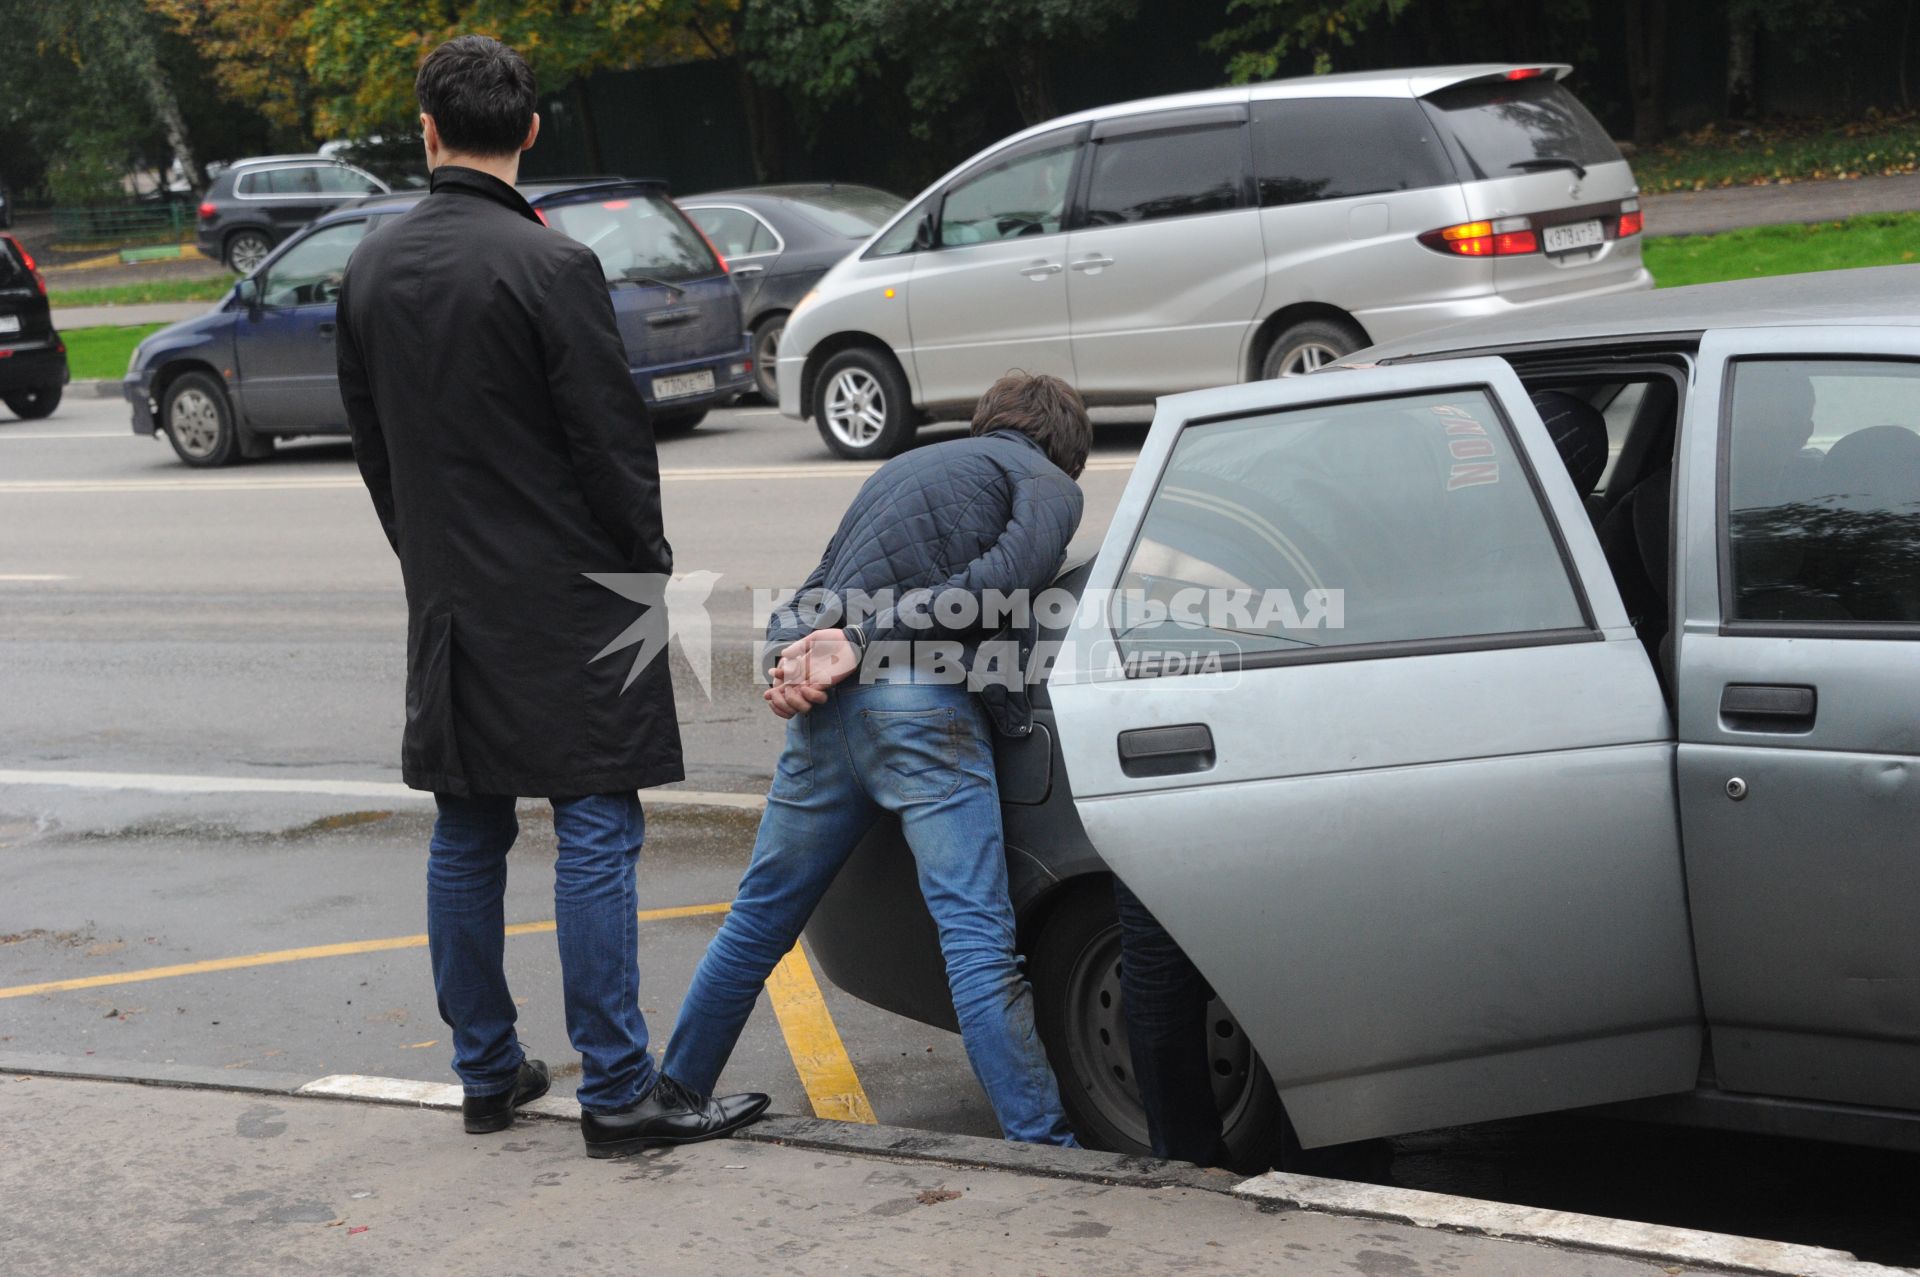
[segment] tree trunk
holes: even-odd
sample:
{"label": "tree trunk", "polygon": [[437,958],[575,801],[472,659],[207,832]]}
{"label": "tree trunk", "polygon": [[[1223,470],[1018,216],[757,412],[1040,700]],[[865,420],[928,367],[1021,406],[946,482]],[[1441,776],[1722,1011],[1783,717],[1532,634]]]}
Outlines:
{"label": "tree trunk", "polygon": [[1758,113],[1756,62],[1759,23],[1757,13],[1741,6],[1730,13],[1725,111],[1727,118],[1734,120],[1748,120],[1756,117]]}
{"label": "tree trunk", "polygon": [[597,129],[587,90],[585,74],[575,79],[571,87],[571,95],[578,118],[585,148],[586,166],[591,173],[598,175],[606,171],[600,136]]}
{"label": "tree trunk", "polygon": [[1041,123],[1057,115],[1049,75],[1040,46],[1028,43],[1015,46],[1003,63],[1009,79],[1017,107],[1026,126]]}
{"label": "tree trunk", "polygon": [[785,115],[780,91],[758,81],[742,58],[736,55],[734,60],[742,108],[747,127],[751,161],[757,183],[779,182],[786,179]]}
{"label": "tree trunk", "polygon": [[1664,90],[1668,20],[1668,0],[1625,0],[1623,5],[1627,45],[1629,86],[1634,118],[1634,141],[1637,146],[1651,146],[1662,140],[1666,132]]}
{"label": "tree trunk", "polygon": [[185,123],[172,87],[159,60],[158,50],[143,9],[123,9],[121,15],[126,37],[125,47],[131,71],[137,79],[149,106],[159,119],[174,159],[196,196],[204,192],[205,182],[193,155]]}

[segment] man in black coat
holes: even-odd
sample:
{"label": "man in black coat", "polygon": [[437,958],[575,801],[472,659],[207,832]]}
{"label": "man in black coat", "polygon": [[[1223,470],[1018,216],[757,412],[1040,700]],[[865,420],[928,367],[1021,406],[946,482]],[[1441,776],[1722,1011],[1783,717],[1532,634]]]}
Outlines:
{"label": "man in black coat", "polygon": [[451,1028],[468,1132],[506,1129],[516,1108],[548,1089],[547,1066],[524,1056],[503,968],[505,858],[517,834],[516,796],[550,798],[557,842],[556,915],[569,1036],[584,1061],[578,1095],[590,1155],[720,1136],[760,1115],[765,1095],[709,1100],[656,1073],[639,1004],[635,872],[644,826],[636,790],[684,777],[668,665],[656,658],[629,681],[628,661],[597,659],[640,609],[587,574],[629,574],[664,588],[673,564],[663,529],[655,444],[594,251],[543,224],[514,187],[520,154],[538,135],[534,79],[523,59],[496,40],[469,35],[444,44],[423,63],[417,81],[432,193],[356,250],[338,298],[338,364],[356,457],[384,530],[399,556],[409,602],[404,780],[435,793],[439,811],[428,866],[429,939],[440,1012]]}

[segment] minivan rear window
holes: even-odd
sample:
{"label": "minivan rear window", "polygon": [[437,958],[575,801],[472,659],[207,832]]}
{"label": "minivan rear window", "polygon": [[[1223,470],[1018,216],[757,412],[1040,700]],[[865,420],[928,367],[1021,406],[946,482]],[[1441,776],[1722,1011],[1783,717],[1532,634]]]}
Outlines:
{"label": "minivan rear window", "polygon": [[1585,167],[1622,160],[1622,155],[1604,128],[1567,88],[1555,80],[1538,78],[1513,81],[1478,81],[1449,87],[1423,98],[1442,133],[1451,141],[1464,178],[1471,180],[1514,176],[1529,171],[1529,161],[1567,160]]}
{"label": "minivan rear window", "polygon": [[720,274],[722,269],[703,237],[668,200],[654,195],[628,193],[601,200],[543,206],[543,212],[550,225],[593,249],[609,281],[676,283]]}
{"label": "minivan rear window", "polygon": [[0,236],[0,288],[15,288],[32,285],[32,280],[20,255],[20,250],[10,238]]}

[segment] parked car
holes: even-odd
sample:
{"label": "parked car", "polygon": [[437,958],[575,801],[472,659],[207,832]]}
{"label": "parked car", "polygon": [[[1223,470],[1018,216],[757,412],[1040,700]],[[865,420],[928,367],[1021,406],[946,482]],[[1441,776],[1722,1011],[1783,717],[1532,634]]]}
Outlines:
{"label": "parked car", "polygon": [[[210,313],[165,328],[136,347],[124,384],[135,434],[165,434],[183,462],[202,467],[271,454],[277,439],[348,432],[337,380],[334,338],[338,287],[354,246],[418,203],[414,194],[382,197],[321,219],[275,252]],[[659,432],[697,426],[710,407],[751,387],[751,370],[737,293],[722,260],[654,182],[616,179],[587,182],[534,182],[519,188],[547,225],[592,247],[601,260],[634,377]]]}
{"label": "parked car", "polygon": [[[1920,448],[1920,268],[1907,266],[1695,287],[1522,312],[1381,347],[1319,374],[1166,397],[1096,558],[1063,579],[1082,599],[1028,739],[1000,743],[998,762],[1011,882],[1043,1034],[1082,1139],[1131,1152],[1146,1147],[1119,1004],[1111,873],[1119,873],[1187,950],[1217,994],[1208,1041],[1230,1144],[1257,1155],[1284,1106],[1306,1147],[1644,1097],[1640,1115],[1820,1138],[1920,1148]],[[820,967],[848,993],[933,1025],[954,1025],[938,949],[896,822],[872,829],[808,928]],[[1138,603],[1185,588],[1344,593],[1344,624],[1155,621]],[[1593,463],[1576,483],[1530,400],[1590,404]]]}
{"label": "parked car", "polygon": [[1641,212],[1633,173],[1606,133],[1561,81],[1569,66],[1480,65],[1311,77],[1102,107],[1027,129],[967,161],[935,184],[856,255],[834,268],[791,314],[779,354],[780,410],[814,422],[829,448],[843,457],[887,456],[907,445],[922,415],[960,415],[1010,367],[1065,377],[1092,403],[1145,403],[1163,394],[1307,371],[1357,349],[1462,319],[1497,316],[1546,303],[1651,287],[1640,253]]}
{"label": "parked car", "polygon": [[777,402],[775,362],[789,312],[826,272],[893,218],[906,203],[902,198],[868,186],[834,184],[789,184],[713,192],[676,201],[727,258],[741,293],[750,332],[758,391],[769,402]]}
{"label": "parked car", "polygon": [[317,218],[374,194],[385,194],[389,189],[385,183],[355,166],[316,155],[285,155],[238,160],[215,176],[198,208],[197,245],[202,254],[223,262],[238,274],[247,275],[257,269],[274,247]]}
{"label": "parked car", "polygon": [[23,420],[51,416],[60,402],[70,372],[65,347],[52,322],[46,287],[33,259],[12,235],[0,235],[0,402]]}

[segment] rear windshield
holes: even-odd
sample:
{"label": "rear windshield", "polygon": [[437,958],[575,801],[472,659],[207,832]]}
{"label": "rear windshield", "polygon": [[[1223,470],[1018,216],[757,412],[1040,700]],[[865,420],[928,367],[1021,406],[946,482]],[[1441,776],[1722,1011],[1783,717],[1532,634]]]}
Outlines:
{"label": "rear windshield", "polygon": [[10,238],[0,237],[0,288],[10,288],[30,286],[32,281],[16,244]]}
{"label": "rear windshield", "polygon": [[1424,99],[1445,135],[1450,139],[1464,175],[1470,179],[1499,178],[1540,169],[1528,161],[1568,160],[1586,167],[1623,159],[1606,131],[1569,90],[1555,80],[1538,78],[1516,81],[1475,82],[1446,88]]}
{"label": "rear windshield", "polygon": [[850,189],[810,195],[794,202],[806,218],[829,232],[851,239],[865,239],[891,219],[905,203],[904,199],[882,191]]}
{"label": "rear windshield", "polygon": [[677,283],[720,274],[722,269],[705,240],[667,199],[648,194],[626,194],[605,200],[544,206],[542,210],[549,224],[594,250],[609,281]]}

